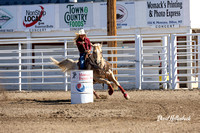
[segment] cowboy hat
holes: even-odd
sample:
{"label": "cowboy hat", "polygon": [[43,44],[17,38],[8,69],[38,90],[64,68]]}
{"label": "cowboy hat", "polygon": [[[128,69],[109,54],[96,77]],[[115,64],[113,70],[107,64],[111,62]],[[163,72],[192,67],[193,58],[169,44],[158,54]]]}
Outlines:
{"label": "cowboy hat", "polygon": [[81,29],[81,31],[80,29],[78,33],[74,33],[77,35],[86,35],[85,31],[83,30],[85,29]]}

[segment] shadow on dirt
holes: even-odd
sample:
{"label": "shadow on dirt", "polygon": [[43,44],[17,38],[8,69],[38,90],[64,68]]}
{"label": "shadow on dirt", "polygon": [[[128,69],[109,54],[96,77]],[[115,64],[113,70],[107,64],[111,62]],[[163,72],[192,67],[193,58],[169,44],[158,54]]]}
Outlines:
{"label": "shadow on dirt", "polygon": [[41,103],[47,105],[58,105],[67,104],[71,104],[71,99],[63,100],[35,100],[35,99],[32,101],[39,103]]}
{"label": "shadow on dirt", "polygon": [[8,100],[7,92],[6,91],[0,83],[0,101],[4,101]]}

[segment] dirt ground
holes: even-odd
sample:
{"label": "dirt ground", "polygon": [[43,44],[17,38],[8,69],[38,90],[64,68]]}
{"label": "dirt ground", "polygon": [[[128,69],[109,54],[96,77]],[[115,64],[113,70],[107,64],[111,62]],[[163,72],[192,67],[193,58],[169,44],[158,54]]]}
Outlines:
{"label": "dirt ground", "polygon": [[40,132],[44,133],[56,132],[63,133],[70,132],[79,133],[87,132],[91,133],[98,132],[127,132],[125,133],[134,132],[170,132],[175,133],[179,132],[200,133],[200,91],[198,90],[188,91],[180,90],[178,91],[127,91],[130,96],[130,100],[125,100],[120,91],[115,91],[112,96],[108,96],[107,91],[96,91],[103,96],[102,99],[94,99],[94,103],[78,104],[71,104],[70,96],[70,92],[58,91],[36,91],[28,92],[8,91],[10,92],[1,91],[0,96],[0,133],[23,133],[31,132],[35,133]]}

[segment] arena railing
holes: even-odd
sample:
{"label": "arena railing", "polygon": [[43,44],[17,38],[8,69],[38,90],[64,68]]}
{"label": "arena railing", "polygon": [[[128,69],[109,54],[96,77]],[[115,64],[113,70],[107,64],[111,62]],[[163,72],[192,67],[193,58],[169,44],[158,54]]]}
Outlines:
{"label": "arena railing", "polygon": [[[174,34],[171,36],[172,52],[172,89],[177,89],[178,87],[179,89],[178,84],[187,84],[187,88],[190,89],[196,88],[200,88],[200,52],[199,54],[200,48],[200,34],[194,33],[196,34]],[[177,39],[180,37],[185,37],[185,39],[181,40]],[[198,83],[198,86],[194,86],[195,84],[193,83]]]}
{"label": "arena railing", "polygon": [[[199,62],[200,56],[198,51],[200,51],[199,44],[200,34],[176,34],[172,35],[138,35],[116,36],[89,36],[92,43],[99,42],[117,41],[119,44],[123,44],[123,46],[113,47],[107,47],[103,46],[104,58],[113,57],[123,58],[117,61],[110,61],[110,63],[120,65],[123,67],[114,68],[113,70],[122,71],[115,75],[118,79],[120,83],[131,84],[132,88],[141,89],[145,89],[143,85],[156,83],[164,89],[170,88],[168,85],[172,85],[172,89],[176,89],[178,83],[187,83],[191,86],[191,83],[199,83]],[[74,37],[59,37],[57,38],[38,38],[16,39],[4,39],[0,40],[0,61],[0,77],[2,85],[18,85],[20,91],[27,88],[22,88],[22,85],[50,85],[63,84],[66,91],[68,90],[68,84],[70,84],[68,73],[63,74],[58,68],[53,65],[49,58],[53,57],[59,60],[66,58],[78,59],[78,51],[74,44],[72,45]],[[40,48],[32,49],[31,44],[46,44],[51,45],[51,48]],[[108,54],[105,52],[114,50],[121,51],[124,51],[117,54]],[[186,36],[188,40],[182,41],[176,40],[180,36]],[[178,60],[177,56],[181,57],[183,53],[188,58],[185,60]],[[189,78],[185,81],[178,81],[178,77],[183,77],[185,76]],[[181,67],[176,64],[183,62],[187,64],[185,67]],[[178,70],[187,70],[186,74],[178,73]],[[186,52],[182,53],[176,51],[186,49]],[[198,41],[193,41],[191,37],[196,37]],[[60,47],[54,48],[58,44],[63,44]],[[130,42],[125,47],[124,46],[124,42]],[[153,43],[156,39],[160,43]],[[34,78],[37,82],[30,81]],[[181,43],[187,43],[181,47]],[[32,74],[40,72],[40,75]],[[45,73],[47,73],[54,72],[50,75]],[[194,82],[192,76],[196,78]],[[63,80],[53,80],[59,78]],[[48,83],[46,79],[51,79]],[[11,49],[6,49],[5,46]],[[147,73],[151,71],[154,73]],[[147,43],[149,41],[152,43]],[[35,62],[31,61],[35,60]]]}
{"label": "arena railing", "polygon": [[[78,55],[71,55],[67,53],[70,51],[77,51],[77,48],[69,48],[68,43],[72,43],[74,38],[70,37],[61,37],[57,38],[39,38],[17,39],[4,39],[0,40],[0,46],[13,46],[12,43],[18,46],[15,48],[4,50],[0,50],[1,55],[0,58],[1,64],[0,62],[0,67],[5,69],[1,69],[0,72],[2,76],[0,76],[2,86],[3,85],[19,85],[19,91],[23,91],[22,85],[42,85],[46,84],[50,85],[55,84],[64,84],[66,92],[68,89],[67,84],[69,84],[68,77],[70,76],[66,73],[64,74],[60,73],[55,75],[45,75],[45,72],[60,72],[60,69],[56,68],[47,69],[44,67],[48,65],[53,66],[50,61],[43,61],[50,58],[51,56],[57,59],[72,58],[78,58]],[[95,42],[116,41],[135,41],[135,36],[98,36],[96,37],[90,37],[91,42]],[[35,43],[40,44],[47,43],[50,45],[55,45],[55,43],[63,43],[65,47],[61,48],[36,49],[29,48],[31,47],[27,45],[37,44]],[[134,47],[114,48],[116,47],[103,47],[103,51],[112,50],[119,50],[123,51],[130,50],[134,50]],[[104,57],[127,57],[134,58],[134,53],[130,54],[119,54],[115,55],[111,54],[104,54]],[[64,82],[57,82],[53,81],[47,82],[44,80],[50,78],[64,78]],[[111,61],[111,63],[126,64],[134,64],[134,61],[127,61],[121,60],[123,61]],[[135,77],[135,74],[118,74],[114,76],[121,77]],[[133,67],[131,68],[115,68],[118,70],[135,70]],[[49,52],[56,53],[63,53],[59,55],[44,55]],[[33,82],[29,79],[41,79],[41,82]],[[118,81],[121,83],[132,83],[135,81]],[[41,72],[41,75],[32,75],[33,72]],[[39,62],[33,62],[30,60],[42,60]],[[34,66],[38,69],[33,69],[32,66]],[[21,47],[25,45],[26,49]],[[35,56],[31,56],[34,52]],[[23,81],[24,78],[28,81]]]}

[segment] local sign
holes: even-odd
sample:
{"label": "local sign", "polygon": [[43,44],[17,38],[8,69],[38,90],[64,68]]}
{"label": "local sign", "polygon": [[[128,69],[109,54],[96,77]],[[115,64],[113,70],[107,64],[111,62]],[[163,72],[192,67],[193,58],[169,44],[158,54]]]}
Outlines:
{"label": "local sign", "polygon": [[54,22],[55,18],[54,13],[54,6],[52,5],[35,5],[33,6],[25,6],[21,8],[23,8],[22,15],[22,20],[23,20],[22,24],[24,29],[30,31],[30,32],[34,32],[49,31],[54,28]]}

